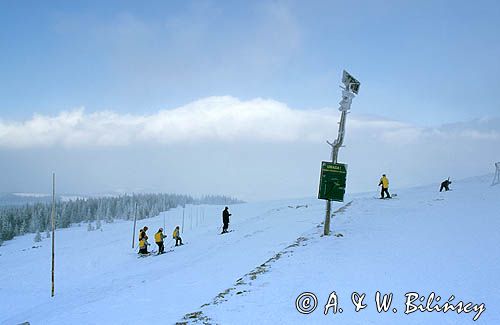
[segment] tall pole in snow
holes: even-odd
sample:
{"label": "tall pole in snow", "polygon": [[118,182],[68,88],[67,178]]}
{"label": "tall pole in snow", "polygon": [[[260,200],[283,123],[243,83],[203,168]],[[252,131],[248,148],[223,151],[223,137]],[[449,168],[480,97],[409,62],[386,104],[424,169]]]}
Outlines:
{"label": "tall pole in snow", "polygon": [[52,210],[51,214],[52,224],[52,258],[51,277],[51,297],[54,297],[55,293],[55,173],[53,173],[53,177],[52,202]]}
{"label": "tall pole in snow", "polygon": [[[338,154],[339,150],[342,146],[345,134],[345,130],[346,116],[351,107],[352,100],[358,92],[360,83],[344,70],[343,75],[342,82],[344,83],[345,87],[342,92],[342,98],[339,109],[341,112],[341,116],[339,124],[338,135],[336,140],[332,143],[328,141],[327,142],[331,147],[331,160],[333,163],[337,163]],[[326,210],[324,226],[324,235],[326,236],[330,234],[331,208],[331,200],[327,200],[326,205]]]}
{"label": "tall pole in snow", "polygon": [[196,210],[196,228],[198,227],[199,219],[199,207],[197,207]]}
{"label": "tall pole in snow", "polygon": [[183,206],[182,219],[182,232],[183,234],[184,227],[185,211],[185,206]]}
{"label": "tall pole in snow", "polygon": [[132,244],[132,248],[134,248],[135,240],[136,227],[137,213],[137,203],[135,203],[134,208],[134,220],[133,229]]}
{"label": "tall pole in snow", "polygon": [[495,165],[496,169],[495,174],[493,181],[491,185],[496,185],[500,183],[500,162],[495,163]]}

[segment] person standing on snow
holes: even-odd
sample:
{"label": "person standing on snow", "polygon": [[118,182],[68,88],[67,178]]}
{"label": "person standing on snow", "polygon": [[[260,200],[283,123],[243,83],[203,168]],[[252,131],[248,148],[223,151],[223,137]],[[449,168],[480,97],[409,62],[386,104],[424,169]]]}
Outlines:
{"label": "person standing on snow", "polygon": [[182,242],[182,240],[180,236],[180,227],[178,226],[177,225],[173,232],[173,238],[176,241],[175,246],[178,246],[183,245]]}
{"label": "person standing on snow", "polygon": [[447,191],[451,190],[449,189],[449,185],[452,183],[449,179],[448,177],[448,179],[442,182],[440,188],[440,192],[442,192],[443,188],[446,192]]}
{"label": "person standing on snow", "polygon": [[381,186],[382,186],[381,191],[381,199],[385,199],[384,194],[386,194],[387,198],[391,198],[391,197],[388,191],[389,185],[389,181],[385,174],[383,174],[380,180],[378,185]]}
{"label": "person standing on snow", "polygon": [[148,229],[148,227],[146,225],[144,228],[140,230],[139,239],[139,253],[142,254],[149,254],[149,253],[146,247],[150,245],[147,241],[148,237],[146,233],[146,232]]}
{"label": "person standing on snow", "polygon": [[223,229],[221,234],[229,232],[227,231],[229,224],[229,218],[231,215],[228,210],[228,207],[226,206],[222,214],[223,224]]}
{"label": "person standing on snow", "polygon": [[159,255],[164,253],[164,240],[162,240],[166,237],[163,233],[163,228],[159,228],[158,232],[155,235],[155,241],[158,246],[158,255]]}
{"label": "person standing on snow", "polygon": [[143,239],[145,237],[147,241],[148,237],[146,233],[147,229],[148,231],[148,227],[146,226],[143,227],[145,228],[140,229],[139,238],[139,240]]}

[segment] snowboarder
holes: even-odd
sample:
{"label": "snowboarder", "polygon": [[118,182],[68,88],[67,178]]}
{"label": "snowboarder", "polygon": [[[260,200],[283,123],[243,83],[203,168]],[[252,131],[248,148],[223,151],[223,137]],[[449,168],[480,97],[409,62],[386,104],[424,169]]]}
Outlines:
{"label": "snowboarder", "polygon": [[228,232],[228,229],[227,231],[229,224],[229,218],[231,215],[228,210],[228,207],[226,206],[222,214],[223,223],[223,227],[222,234]]}
{"label": "snowboarder", "polygon": [[148,229],[148,227],[146,225],[144,228],[140,229],[139,240],[139,253],[142,254],[149,254],[149,253],[146,247],[150,245],[147,240],[148,240],[148,236],[147,236],[146,232]]}
{"label": "snowboarder", "polygon": [[178,246],[183,245],[182,242],[182,240],[180,236],[180,230],[179,232],[180,227],[178,226],[177,225],[173,232],[173,238],[176,241],[175,246]]}
{"label": "snowboarder", "polygon": [[383,174],[379,182],[379,186],[383,186],[381,188],[381,199],[385,199],[384,194],[386,194],[387,198],[391,198],[391,197],[388,191],[389,185],[389,181],[385,174]]}
{"label": "snowboarder", "polygon": [[448,179],[442,182],[440,188],[440,192],[444,191],[442,190],[444,189],[445,191],[449,191],[450,189],[449,190],[449,185],[452,183],[449,178]]}
{"label": "snowboarder", "polygon": [[164,240],[162,240],[166,237],[163,233],[163,228],[159,228],[158,232],[155,235],[155,241],[158,246],[158,255],[159,255],[164,253]]}

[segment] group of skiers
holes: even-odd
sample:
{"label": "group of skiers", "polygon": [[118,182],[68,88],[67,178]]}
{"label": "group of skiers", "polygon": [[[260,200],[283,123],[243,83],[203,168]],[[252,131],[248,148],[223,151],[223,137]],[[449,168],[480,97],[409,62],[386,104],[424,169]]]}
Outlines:
{"label": "group of skiers", "polygon": [[[148,246],[149,246],[147,233],[146,233],[149,228],[146,225],[144,228],[140,229],[139,234],[139,254],[146,255],[151,254],[148,250]],[[164,240],[167,236],[163,234],[163,228],[159,228],[154,237],[155,241],[158,246],[158,255],[159,255],[164,253]],[[173,232],[172,237],[176,240],[175,246],[183,245],[179,230],[181,228],[177,225]]]}
{"label": "group of skiers", "polygon": [[[145,255],[149,255],[148,248],[150,245],[148,242],[147,230],[150,229],[145,225],[139,232],[139,254]],[[159,228],[154,237],[155,241],[158,246],[158,255],[159,255],[164,253],[164,240],[167,236],[163,234],[163,228]],[[223,222],[222,231],[221,235],[228,232],[230,214],[227,205],[222,213],[222,220]],[[183,245],[182,240],[180,236],[180,227],[176,226],[172,234],[172,239],[175,239],[175,246]]]}
{"label": "group of skiers", "polygon": [[[386,175],[384,173],[380,179],[378,186],[381,186],[381,194],[380,199],[391,198],[391,196],[388,191],[389,187],[389,181]],[[449,186],[452,182],[448,176],[448,179],[442,182],[439,191],[442,192],[443,190],[448,191],[450,190]]]}
{"label": "group of skiers", "polygon": [[[139,254],[149,254],[148,250],[148,246],[149,246],[147,233],[148,227],[146,226],[140,230],[139,235]],[[389,180],[385,174],[383,174],[379,181],[379,186],[381,186],[380,199],[390,198],[392,197],[389,192]],[[167,236],[163,234],[163,228],[159,228],[159,229],[155,234],[155,241],[158,246],[158,255],[164,253],[164,240]],[[221,234],[227,233],[229,226],[229,218],[231,215],[229,212],[227,205],[222,213],[222,219],[223,225]],[[175,239],[175,246],[183,245],[182,240],[180,236],[180,227],[176,226],[172,234],[172,239]],[[449,178],[442,182],[440,188],[440,192],[444,190],[449,191],[450,190],[449,185],[452,183]]]}
{"label": "group of skiers", "polygon": [[[148,246],[149,246],[147,233],[148,227],[146,226],[140,230],[139,235],[139,254],[145,255],[149,254],[148,250]],[[380,199],[390,198],[392,197],[389,192],[389,181],[386,175],[387,174],[383,174],[379,181],[379,186],[381,186]],[[154,237],[155,241],[158,246],[158,255],[164,253],[164,240],[167,236],[163,234],[163,228],[159,228]],[[227,233],[229,226],[229,218],[231,215],[229,212],[227,205],[222,213],[222,219],[223,225],[221,234]],[[176,226],[172,234],[172,238],[175,240],[175,246],[183,245],[182,240],[180,236],[180,227]],[[452,183],[449,178],[442,182],[440,188],[440,192],[444,190],[449,191],[450,190],[449,185]]]}

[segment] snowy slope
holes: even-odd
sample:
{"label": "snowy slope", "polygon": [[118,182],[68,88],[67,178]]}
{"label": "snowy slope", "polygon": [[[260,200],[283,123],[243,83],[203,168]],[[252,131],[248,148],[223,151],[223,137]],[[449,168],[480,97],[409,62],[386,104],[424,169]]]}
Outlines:
{"label": "snowy slope", "polygon": [[[447,300],[452,293],[455,299],[485,304],[486,309],[477,322],[487,324],[500,323],[499,274],[500,186],[489,187],[490,178],[478,178],[452,184],[453,192],[438,193],[435,186],[398,191],[398,198],[391,200],[373,199],[374,193],[351,196],[344,203],[353,202],[335,215],[332,224],[335,233],[344,237],[321,237],[320,224],[324,217],[324,202],[315,199],[291,200],[244,204],[231,206],[231,226],[235,231],[225,235],[218,235],[222,207],[205,206],[205,219],[200,217],[191,225],[188,208],[183,238],[188,244],[164,255],[141,258],[131,249],[132,223],[124,221],[103,225],[104,231],[88,232],[85,226],[57,231],[56,298],[50,298],[50,239],[34,245],[32,235],[17,238],[0,246],[0,324],[14,324],[29,321],[33,324],[121,324],[158,322],[169,324],[185,320],[195,323],[243,324],[344,323],[354,324],[421,323],[443,324],[472,323],[473,314],[439,313],[422,313],[404,314],[404,293],[414,291],[427,295],[433,291]],[[295,310],[295,299],[303,291],[313,291],[318,297],[318,308],[310,315],[301,314]],[[377,290],[394,293],[393,305],[399,312],[377,313],[373,298]],[[343,313],[323,315],[323,308],[331,291],[336,291]],[[366,309],[355,314],[350,298],[353,291],[367,294]],[[181,222],[182,209],[165,212],[167,234]],[[163,214],[155,218],[140,221],[138,226],[148,225],[150,239],[163,222]],[[343,204],[334,204],[336,210]]]}
{"label": "snowy slope", "polygon": [[[20,237],[5,243],[0,249],[0,264],[3,270],[0,274],[0,320],[10,325],[27,320],[34,324],[47,324],[75,322],[79,324],[105,323],[124,324],[141,321],[154,321],[160,316],[166,320],[173,321],[212,298],[214,294],[226,288],[239,274],[243,274],[285,246],[306,230],[315,226],[321,219],[321,208],[288,208],[288,201],[248,204],[231,206],[231,227],[237,230],[225,235],[219,235],[222,207],[206,206],[204,224],[199,221],[197,226],[195,217],[191,226],[188,209],[183,236],[187,244],[168,254],[138,259],[136,251],[131,249],[132,222],[119,222],[103,225],[104,231],[88,232],[85,226],[57,231],[56,287],[57,293],[55,299],[50,299],[50,240],[45,239],[39,248],[33,249],[33,235]],[[182,209],[166,212],[167,233],[169,236],[175,225],[181,224]],[[148,225],[150,239],[163,222],[163,216],[140,221],[138,226]],[[293,200],[292,204],[306,204],[311,202]],[[279,233],[280,224],[287,230]]]}
{"label": "snowy slope", "polygon": [[[429,187],[400,191],[398,199],[382,200],[363,197],[356,197],[350,206],[335,218],[332,226],[345,237],[320,238],[320,229],[312,229],[299,247],[287,250],[286,256],[269,265],[268,271],[253,280],[247,278],[244,285],[236,285],[236,292],[249,291],[241,294],[229,294],[225,302],[199,309],[204,317],[214,323],[229,324],[256,324],[260,323],[279,324],[330,324],[334,322],[354,324],[472,324],[475,312],[467,314],[428,312],[417,312],[405,314],[406,293],[413,291],[425,296],[424,306],[431,291],[442,298],[441,304],[455,295],[454,303],[463,302],[485,303],[486,309],[476,322],[486,324],[500,324],[500,234],[500,186],[490,187],[491,176],[454,183],[452,192],[440,193]],[[318,300],[318,308],[312,314],[301,314],[296,311],[294,303],[299,294],[305,291],[313,292]],[[392,307],[396,308],[398,312],[377,313],[374,296],[377,291],[394,294]],[[329,297],[334,290],[343,313],[334,314],[331,308],[327,316],[323,313]],[[350,298],[353,292],[366,293],[366,309],[356,312]]]}

